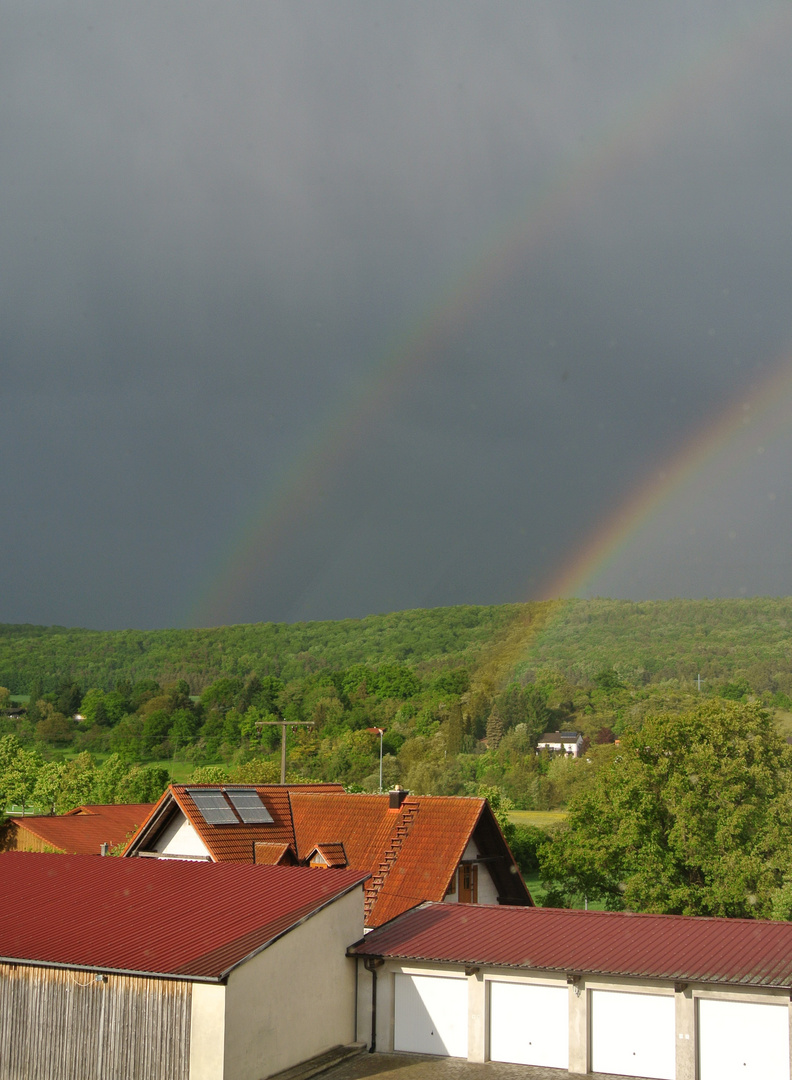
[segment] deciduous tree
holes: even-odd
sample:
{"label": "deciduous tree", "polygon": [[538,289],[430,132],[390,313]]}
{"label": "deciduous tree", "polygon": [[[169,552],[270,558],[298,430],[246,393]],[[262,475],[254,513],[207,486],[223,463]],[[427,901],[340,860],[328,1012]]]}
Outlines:
{"label": "deciduous tree", "polygon": [[568,829],[542,850],[542,875],[550,889],[549,902],[564,905],[584,896],[604,901],[608,909],[740,917],[767,917],[792,865],[792,751],[775,731],[768,715],[755,705],[712,701],[686,714],[648,717],[640,731],[627,734],[607,765],[597,771],[591,786],[571,801]]}

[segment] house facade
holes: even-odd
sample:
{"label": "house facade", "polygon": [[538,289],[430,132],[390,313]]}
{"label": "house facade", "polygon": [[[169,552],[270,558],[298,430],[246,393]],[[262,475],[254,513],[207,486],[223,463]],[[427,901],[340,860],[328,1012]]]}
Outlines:
{"label": "house facade", "polygon": [[452,903],[528,905],[533,903],[494,815],[485,799],[441,797],[415,797],[399,789],[383,795],[347,794],[337,785],[171,785],[124,851],[126,857],[217,862],[231,861],[321,867],[331,870],[349,868],[370,874],[365,890],[366,927],[378,926],[425,900]]}
{"label": "house facade", "polygon": [[573,731],[563,731],[565,732],[544,733],[537,744],[537,752],[544,750],[553,754],[562,754],[578,758],[583,748],[583,737],[580,733]]}
{"label": "house facade", "polygon": [[563,1069],[671,1080],[789,1080],[792,970],[792,923],[526,908],[516,909],[471,908],[464,912],[444,905],[426,904],[375,930],[348,951],[360,964],[359,1029],[381,1051],[406,1051]]}

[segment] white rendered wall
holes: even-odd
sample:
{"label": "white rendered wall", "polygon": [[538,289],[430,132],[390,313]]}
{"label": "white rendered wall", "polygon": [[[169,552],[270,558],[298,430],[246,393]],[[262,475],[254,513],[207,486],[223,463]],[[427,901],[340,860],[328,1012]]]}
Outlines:
{"label": "white rendered wall", "polygon": [[[363,937],[363,893],[362,886],[324,908],[230,974],[226,990],[224,1071],[223,1080],[261,1080],[337,1045],[351,1043],[355,1038],[355,961],[346,957],[346,948]],[[318,870],[314,873],[334,873],[330,870]]]}
{"label": "white rendered wall", "polygon": [[171,821],[156,839],[151,849],[165,856],[172,855],[193,856],[199,858],[208,858],[209,853],[193,826],[188,821],[183,813],[179,810]]}
{"label": "white rendered wall", "polygon": [[225,1003],[226,986],[194,982],[192,989],[190,1055],[190,1080],[223,1080],[224,1058]]}
{"label": "white rendered wall", "polygon": [[[488,869],[488,864],[484,862],[478,862],[478,877],[477,904],[498,904],[498,891]],[[480,859],[480,854],[472,838],[468,843],[462,857],[463,861],[474,861]],[[457,872],[456,888],[454,893],[444,897],[444,903],[459,903],[459,885]]]}

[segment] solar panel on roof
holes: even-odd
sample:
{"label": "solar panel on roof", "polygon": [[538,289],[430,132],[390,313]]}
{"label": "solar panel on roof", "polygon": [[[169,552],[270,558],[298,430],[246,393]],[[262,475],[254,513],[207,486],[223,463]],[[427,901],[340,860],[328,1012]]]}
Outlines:
{"label": "solar panel on roof", "polygon": [[237,824],[238,820],[219,789],[191,789],[186,789],[206,823],[211,825],[218,824]]}
{"label": "solar panel on roof", "polygon": [[230,788],[226,787],[225,791],[244,823],[270,823],[274,820],[254,789],[246,788]]}

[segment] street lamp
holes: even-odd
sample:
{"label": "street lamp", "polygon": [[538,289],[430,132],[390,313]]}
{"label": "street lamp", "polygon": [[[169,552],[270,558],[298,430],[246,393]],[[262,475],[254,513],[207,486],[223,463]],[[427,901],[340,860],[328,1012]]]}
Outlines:
{"label": "street lamp", "polygon": [[382,793],[383,787],[383,743],[384,729],[377,727],[372,727],[365,730],[370,733],[379,735],[380,741],[379,772],[379,793]]}

